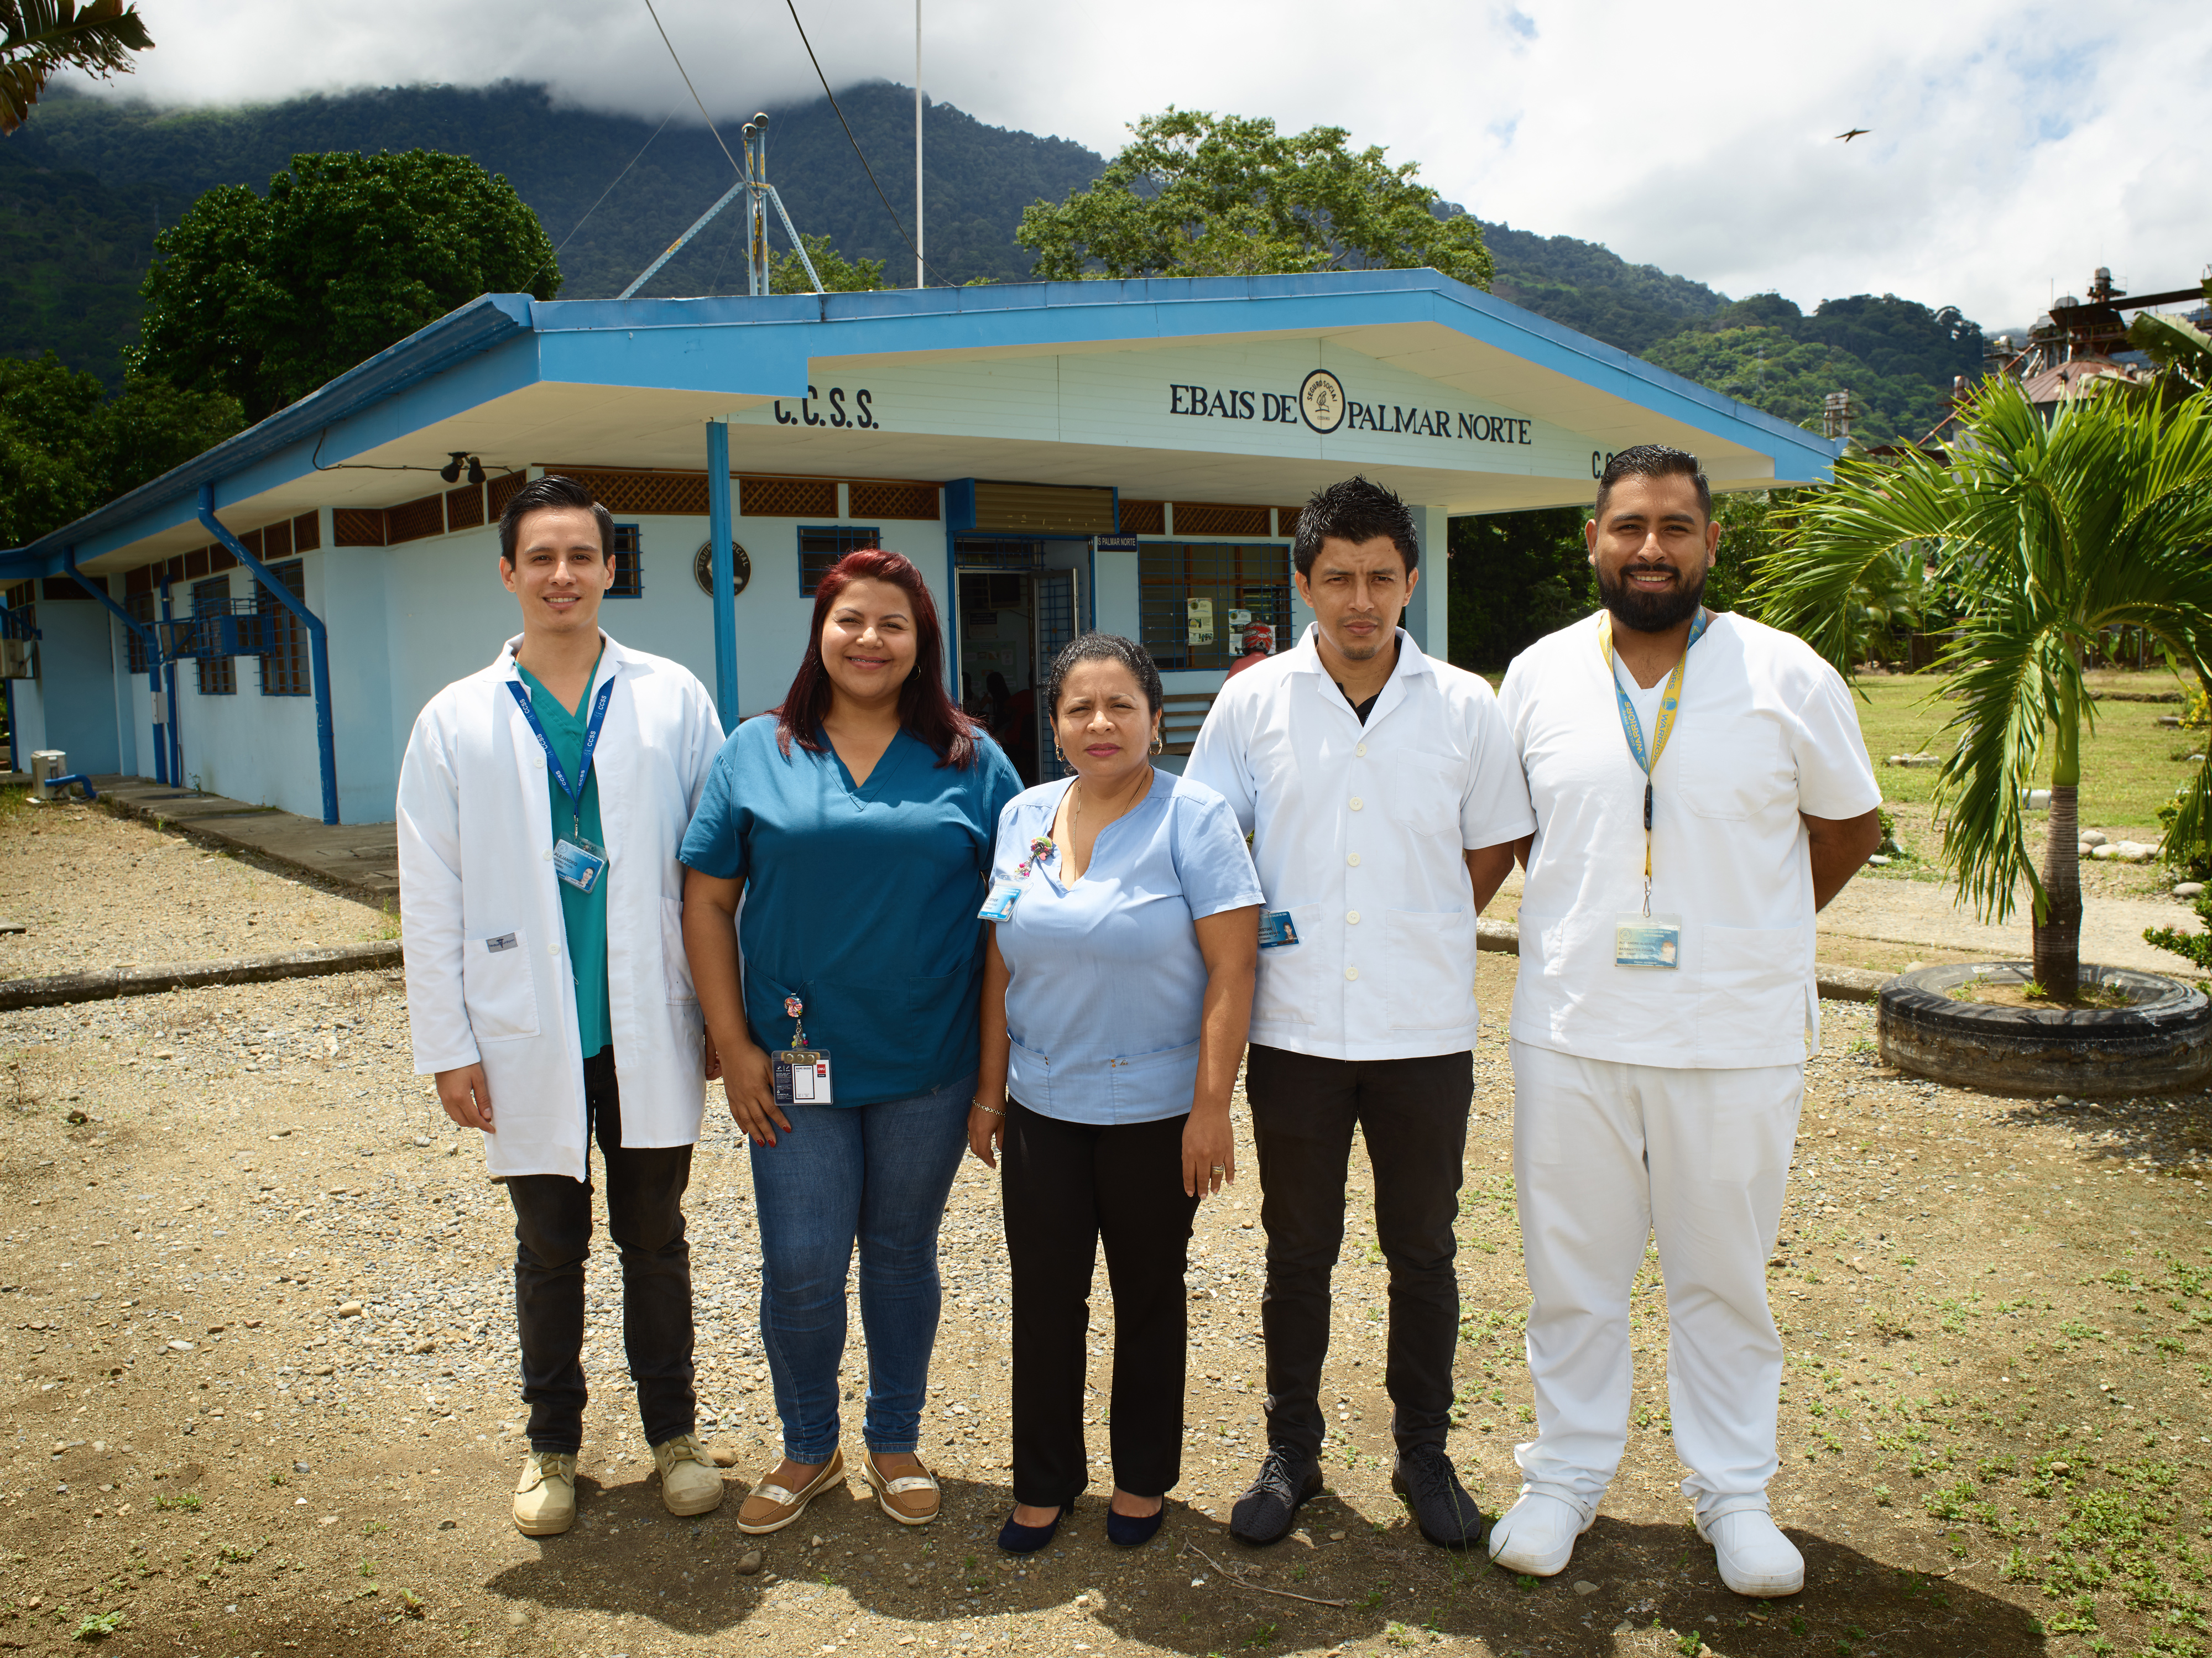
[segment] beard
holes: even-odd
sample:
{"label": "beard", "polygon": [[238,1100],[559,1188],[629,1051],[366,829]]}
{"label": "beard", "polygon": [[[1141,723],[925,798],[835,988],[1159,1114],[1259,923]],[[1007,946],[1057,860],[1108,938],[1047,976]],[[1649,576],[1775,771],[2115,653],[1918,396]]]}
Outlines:
{"label": "beard", "polygon": [[1685,580],[1676,571],[1674,586],[1652,592],[1634,587],[1625,580],[1610,579],[1601,568],[1598,572],[1599,594],[1602,604],[1619,625],[1637,632],[1662,633],[1686,622],[1698,612],[1705,585],[1705,571],[1698,570],[1692,580]]}

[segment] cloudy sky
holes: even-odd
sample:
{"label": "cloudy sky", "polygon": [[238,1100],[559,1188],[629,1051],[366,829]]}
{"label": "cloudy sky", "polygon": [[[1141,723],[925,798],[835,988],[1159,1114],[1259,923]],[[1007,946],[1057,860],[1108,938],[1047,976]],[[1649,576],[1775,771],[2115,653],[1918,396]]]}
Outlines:
{"label": "cloudy sky", "polygon": [[[1427,182],[1487,219],[1588,239],[1736,295],[1772,288],[1809,307],[1825,297],[1872,290],[1957,306],[1992,327],[2019,325],[2102,264],[2136,293],[2193,284],[2212,260],[2212,8],[2199,1],[1863,0],[1850,6],[1705,1],[1671,7],[1604,0],[1121,0],[1110,7],[1042,0],[922,0],[923,85],[986,122],[1072,137],[1110,155],[1133,118],[1170,105],[1270,116],[1285,129],[1333,123],[1421,166]],[[137,0],[159,46],[118,89],[161,102],[264,100],[305,90],[428,81],[539,80],[580,104],[655,117],[690,106],[643,0],[392,0],[347,8],[291,0]],[[783,0],[653,0],[701,94],[717,119],[807,95],[816,84]],[[915,0],[798,0],[831,83],[915,77]],[[1854,125],[1871,131],[1846,145],[1832,136]]]}

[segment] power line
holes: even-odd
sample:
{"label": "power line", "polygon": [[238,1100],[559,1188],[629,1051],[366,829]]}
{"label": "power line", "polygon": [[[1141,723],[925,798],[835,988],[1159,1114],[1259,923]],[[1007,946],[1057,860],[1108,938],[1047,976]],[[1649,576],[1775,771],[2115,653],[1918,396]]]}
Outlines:
{"label": "power line", "polygon": [[659,18],[652,0],[644,0],[647,9],[679,73],[707,124],[711,134],[739,178],[744,177],[744,172],[729,151],[690,81],[674,47]]}
{"label": "power line", "polygon": [[556,256],[580,229],[582,224],[607,197],[641,157],[645,152],[673,118],[672,112],[647,139],[631,160],[579,220],[555,251]]}
{"label": "power line", "polygon": [[917,245],[907,233],[872,171],[838,104],[812,49],[796,9],[795,0],[787,0],[787,8],[831,107],[836,113],[866,175],[902,240],[915,254],[919,266],[945,286],[954,286],[927,264]]}

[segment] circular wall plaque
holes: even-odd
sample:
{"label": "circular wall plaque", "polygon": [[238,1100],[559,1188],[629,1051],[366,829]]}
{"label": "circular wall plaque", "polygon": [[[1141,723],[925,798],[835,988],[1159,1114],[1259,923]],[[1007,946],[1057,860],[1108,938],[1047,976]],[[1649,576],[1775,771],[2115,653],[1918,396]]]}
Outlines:
{"label": "circular wall plaque", "polygon": [[1319,434],[1334,432],[1344,419],[1346,398],[1341,384],[1332,372],[1316,368],[1305,377],[1300,394],[1300,410],[1306,424]]}
{"label": "circular wall plaque", "polygon": [[[749,583],[752,571],[749,554],[742,545],[733,540],[732,544],[732,597],[743,593]],[[695,556],[694,574],[696,582],[702,594],[712,594],[711,543],[702,543]]]}

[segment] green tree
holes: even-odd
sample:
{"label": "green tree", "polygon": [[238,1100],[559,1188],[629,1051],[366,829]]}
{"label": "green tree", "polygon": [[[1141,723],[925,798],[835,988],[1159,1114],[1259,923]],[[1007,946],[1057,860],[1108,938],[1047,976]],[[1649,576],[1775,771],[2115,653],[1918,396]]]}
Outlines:
{"label": "green tree", "polygon": [[1345,129],[1322,126],[1293,136],[1279,135],[1271,119],[1170,109],[1137,122],[1134,136],[1095,184],[1056,203],[1040,202],[1024,210],[1015,240],[1036,253],[1035,275],[1042,280],[1066,280],[1102,272],[1108,276],[1245,275],[1358,268],[1432,267],[1472,286],[1488,288],[1494,270],[1478,222],[1462,213],[1440,217],[1437,192],[1415,181],[1419,164],[1389,165],[1380,147],[1352,152]]}
{"label": "green tree", "polygon": [[190,459],[240,428],[243,422],[236,401],[221,394],[185,392],[159,380],[133,377],[118,397],[106,400],[97,377],[70,370],[50,351],[38,360],[0,357],[0,546],[19,546],[41,537]]}
{"label": "green tree", "polygon": [[[2144,351],[2159,365],[2165,390],[2185,394],[2212,386],[2212,337],[2186,319],[2146,311],[2138,313],[2129,327],[2128,342],[2131,348]],[[2205,281],[2208,300],[2212,300],[2212,276]]]}
{"label": "green tree", "polygon": [[[2023,883],[2033,895],[2034,977],[2054,998],[2078,996],[2081,904],[2077,850],[2081,732],[2094,714],[2083,684],[2084,657],[2105,629],[2143,628],[2165,647],[2173,665],[2212,690],[2212,392],[2162,410],[2154,398],[2119,392],[2069,398],[2046,419],[2010,379],[1987,381],[1962,409],[1962,430],[1947,461],[1917,450],[1839,462],[1836,481],[1796,515],[1784,544],[1757,567],[1754,592],[1764,619],[1802,635],[1847,677],[1855,670],[1852,599],[1898,554],[1929,560],[1959,614],[1952,643],[1940,660],[1957,741],[1938,775],[1938,805],[1960,896],[1987,920],[2007,920]],[[2051,788],[2047,840],[2039,872],[2028,850],[2024,797],[2040,770]],[[2197,776],[2169,845],[2190,846],[2201,837],[2212,784],[2210,764]]]}
{"label": "green tree", "polygon": [[265,198],[245,186],[222,186],[206,192],[156,243],[167,257],[149,273],[143,288],[147,303],[135,367],[191,391],[228,392],[258,420],[484,292],[526,292],[550,300],[561,285],[556,253],[537,217],[506,182],[465,157],[416,150],[398,155],[301,155],[271,179]]}
{"label": "green tree", "polygon": [[[864,258],[848,260],[836,250],[829,234],[811,235],[802,234],[801,240],[826,292],[874,291],[884,288],[884,259]],[[795,251],[770,254],[771,292],[776,294],[809,293],[814,291],[805,265]]]}
{"label": "green tree", "polygon": [[0,134],[12,134],[23,124],[54,71],[71,67],[105,80],[134,69],[131,53],[151,49],[155,45],[135,7],[117,0],[89,0],[81,8],[72,0],[0,0]]}

